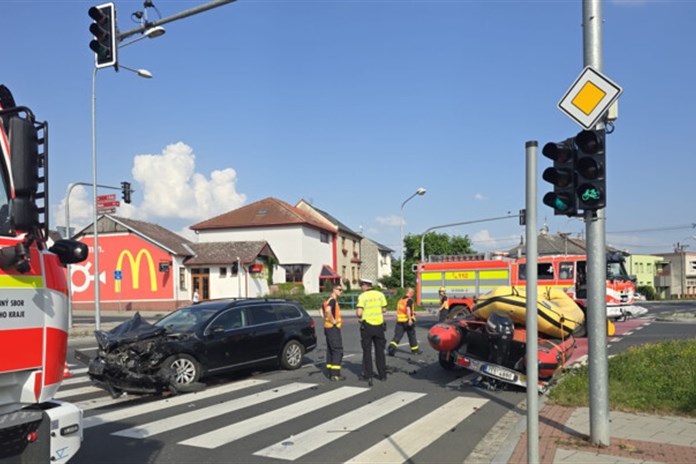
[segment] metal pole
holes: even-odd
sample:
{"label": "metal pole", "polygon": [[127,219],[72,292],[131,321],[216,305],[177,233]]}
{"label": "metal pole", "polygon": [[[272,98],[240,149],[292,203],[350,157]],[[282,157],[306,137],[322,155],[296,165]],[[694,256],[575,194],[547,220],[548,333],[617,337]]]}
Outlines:
{"label": "metal pole", "polygon": [[[594,445],[609,446],[610,440],[608,396],[607,318],[606,307],[606,257],[605,212],[603,208],[595,213],[585,210],[585,220],[587,240],[587,265],[588,287],[587,310],[590,414],[590,440]],[[584,66],[590,66],[599,72],[603,70],[602,43],[603,23],[601,0],[583,0],[583,22]],[[603,126],[603,121],[598,127]]]}
{"label": "metal pole", "polygon": [[403,235],[404,215],[404,207],[408,201],[417,195],[423,195],[427,192],[424,188],[420,187],[414,193],[403,202],[401,206],[400,229],[401,232],[400,237],[401,238],[400,242],[401,246],[400,255],[400,261],[401,272],[400,287],[404,289],[404,239]]}
{"label": "metal pole", "polygon": [[99,301],[100,297],[99,278],[99,257],[98,234],[98,227],[97,223],[98,219],[97,210],[97,157],[96,134],[96,76],[99,68],[95,66],[93,71],[92,88],[92,153],[93,175],[93,234],[94,256],[94,278],[93,282],[94,286],[95,322],[95,329],[100,331],[100,305]]}
{"label": "metal pole", "polygon": [[[65,216],[66,238],[71,238],[70,229],[69,201],[73,188],[79,185],[88,186],[92,186],[93,184],[85,182],[77,182],[69,185],[66,196],[65,207]],[[67,273],[68,301],[69,327],[72,327],[72,321],[73,317],[72,310],[71,269],[70,265],[67,265]],[[97,186],[103,188],[120,190],[119,187],[110,186],[98,184]]]}
{"label": "metal pole", "polygon": [[526,319],[527,341],[526,347],[527,403],[527,463],[539,463],[539,426],[538,371],[538,325],[537,304],[538,284],[537,209],[537,167],[538,141],[527,141],[526,146],[526,246],[526,277],[527,281],[526,292]]}
{"label": "metal pole", "polygon": [[236,1],[237,0],[217,0],[201,6],[195,7],[172,16],[153,22],[148,22],[142,26],[118,35],[118,41],[121,41],[129,37],[138,33],[142,33],[149,29],[169,23],[190,16]]}
{"label": "metal pole", "polygon": [[462,225],[467,225],[479,223],[495,221],[504,219],[515,218],[519,218],[519,213],[514,215],[510,215],[485,219],[461,222],[442,225],[436,226],[431,227],[425,230],[421,236],[421,243],[420,247],[421,251],[421,262],[425,262],[425,251],[424,244],[425,236],[430,232],[437,229],[445,228]]}
{"label": "metal pole", "polygon": [[[71,283],[72,279],[71,272],[71,266],[69,263],[66,267],[67,271],[67,280],[68,302],[68,327],[72,328],[73,324],[72,303],[72,287]],[[73,188],[76,184],[70,184],[67,191],[66,195],[65,216],[65,229],[66,227],[65,238],[67,239],[71,238],[70,229],[69,202],[70,195]]]}

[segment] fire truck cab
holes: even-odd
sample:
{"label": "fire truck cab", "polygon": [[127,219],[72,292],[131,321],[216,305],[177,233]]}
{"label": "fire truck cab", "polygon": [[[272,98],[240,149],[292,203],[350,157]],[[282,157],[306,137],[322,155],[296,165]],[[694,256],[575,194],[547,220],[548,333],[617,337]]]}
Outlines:
{"label": "fire truck cab", "polygon": [[[441,286],[445,288],[449,299],[450,313],[455,314],[462,311],[470,311],[479,295],[484,294],[501,285],[526,286],[527,263],[525,258],[516,258],[486,254],[474,254],[472,255],[440,256],[431,256],[428,262],[420,263],[418,267],[417,290],[417,303],[427,308],[437,308],[440,302],[438,291]],[[570,295],[584,311],[586,307],[587,289],[586,255],[550,255],[539,257],[537,267],[539,286],[554,287],[560,288]],[[635,300],[635,282],[626,272],[623,256],[619,253],[609,253],[607,256],[606,299],[609,317],[629,311]]]}

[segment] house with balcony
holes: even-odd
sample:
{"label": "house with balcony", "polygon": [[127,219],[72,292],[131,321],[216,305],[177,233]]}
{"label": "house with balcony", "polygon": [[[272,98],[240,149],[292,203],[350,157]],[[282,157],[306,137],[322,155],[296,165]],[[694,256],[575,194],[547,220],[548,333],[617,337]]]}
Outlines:
{"label": "house with balcony", "polygon": [[277,261],[273,267],[271,279],[273,283],[294,283],[303,285],[307,293],[317,293],[327,279],[336,281],[339,277],[335,270],[338,262],[337,247],[338,227],[324,219],[278,199],[270,197],[189,226],[198,235],[198,243],[260,241],[267,242],[272,249]]}
{"label": "house with balcony", "polygon": [[324,210],[318,208],[305,200],[300,200],[296,205],[296,207],[319,219],[329,222],[335,226],[337,231],[336,249],[333,251],[336,255],[336,266],[333,270],[340,276],[342,284],[347,287],[356,288],[360,278],[368,278],[362,274],[362,267],[364,264],[362,257],[361,243],[362,237],[356,232],[332,215]]}

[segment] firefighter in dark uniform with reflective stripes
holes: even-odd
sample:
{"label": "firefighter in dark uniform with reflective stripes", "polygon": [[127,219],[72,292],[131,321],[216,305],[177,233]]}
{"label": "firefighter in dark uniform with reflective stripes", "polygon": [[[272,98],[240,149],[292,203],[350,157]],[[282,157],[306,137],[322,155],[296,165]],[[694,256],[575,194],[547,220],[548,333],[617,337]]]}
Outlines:
{"label": "firefighter in dark uniform with reflective stripes", "polygon": [[378,374],[377,378],[382,381],[386,381],[386,357],[385,350],[386,344],[384,314],[387,304],[386,298],[382,292],[373,289],[371,280],[362,279],[360,283],[363,293],[359,296],[356,314],[360,321],[360,331],[363,354],[362,365],[362,376],[372,387],[373,379],[372,345],[375,349],[375,362]]}
{"label": "firefighter in dark uniform with reflective stripes", "polygon": [[335,285],[331,295],[324,303],[322,309],[324,320],[324,329],[327,345],[327,354],[326,359],[327,375],[331,381],[335,381],[346,380],[341,374],[341,365],[343,354],[343,348],[341,330],[342,323],[338,298],[342,292],[342,287],[339,285]]}
{"label": "firefighter in dark uniform with reflective stripes", "polygon": [[388,348],[388,356],[394,356],[397,347],[404,334],[407,334],[412,354],[421,354],[423,350],[420,350],[416,336],[415,325],[415,313],[413,299],[414,289],[409,287],[406,291],[405,296],[400,299],[397,304],[397,319],[395,327],[394,336]]}
{"label": "firefighter in dark uniform with reflective stripes", "polygon": [[449,300],[446,294],[446,290],[443,286],[439,290],[440,301],[438,322],[444,322],[450,314],[449,307]]}

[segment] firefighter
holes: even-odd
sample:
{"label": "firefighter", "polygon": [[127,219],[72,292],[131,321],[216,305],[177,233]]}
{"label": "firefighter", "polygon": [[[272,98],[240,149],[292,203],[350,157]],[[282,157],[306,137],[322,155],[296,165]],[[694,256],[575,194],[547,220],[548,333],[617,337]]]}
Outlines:
{"label": "firefighter", "polygon": [[439,292],[440,300],[439,313],[438,322],[444,322],[449,315],[449,300],[446,294],[446,290],[444,287],[440,287]]}
{"label": "firefighter", "polygon": [[331,381],[341,381],[346,379],[341,374],[341,365],[343,354],[343,348],[341,330],[342,323],[338,299],[342,292],[342,288],[340,284],[334,287],[330,296],[324,303],[322,307],[322,313],[324,320],[324,330],[327,346],[327,352],[326,361],[327,375]]}
{"label": "firefighter", "polygon": [[421,354],[422,352],[418,345],[415,328],[415,313],[413,301],[414,289],[410,287],[407,288],[405,296],[400,299],[397,304],[397,319],[393,338],[389,345],[387,355],[394,356],[397,347],[404,334],[407,334],[412,354]]}
{"label": "firefighter", "polygon": [[360,322],[361,343],[363,352],[362,367],[362,378],[367,381],[369,386],[373,385],[372,345],[375,349],[375,361],[378,373],[377,380],[386,381],[386,358],[385,353],[386,339],[385,335],[386,327],[383,316],[387,308],[387,302],[384,294],[372,288],[372,281],[364,279],[359,282],[362,290],[358,300],[356,314]]}

